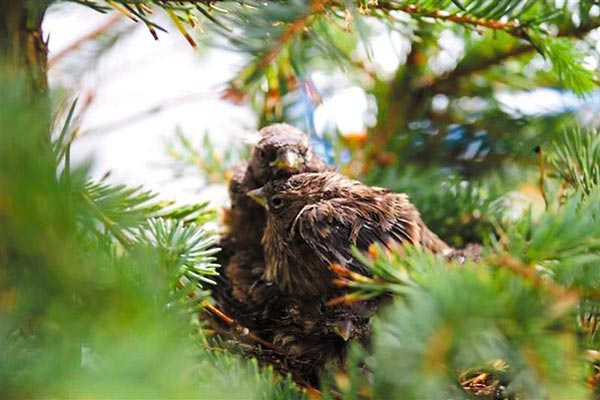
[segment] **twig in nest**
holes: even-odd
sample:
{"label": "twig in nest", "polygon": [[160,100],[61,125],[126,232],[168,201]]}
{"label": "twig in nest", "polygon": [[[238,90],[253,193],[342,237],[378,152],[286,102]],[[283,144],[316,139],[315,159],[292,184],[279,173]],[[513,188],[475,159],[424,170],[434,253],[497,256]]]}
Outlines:
{"label": "twig in nest", "polygon": [[214,306],[205,301],[204,300],[203,305],[205,310],[226,324],[234,328],[236,332],[245,337],[247,337],[253,341],[260,344],[265,347],[282,355],[287,356],[286,352],[282,349],[267,341],[261,338],[255,334],[247,328],[236,322],[236,320]]}

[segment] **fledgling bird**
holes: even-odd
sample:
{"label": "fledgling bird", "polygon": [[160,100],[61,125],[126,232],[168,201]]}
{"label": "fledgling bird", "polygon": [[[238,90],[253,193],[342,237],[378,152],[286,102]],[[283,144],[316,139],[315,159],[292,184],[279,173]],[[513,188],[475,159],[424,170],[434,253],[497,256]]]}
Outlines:
{"label": "fledgling bird", "polygon": [[267,221],[262,241],[265,260],[265,280],[272,282],[289,302],[284,313],[277,318],[269,339],[305,367],[300,371],[308,381],[313,381],[321,368],[328,362],[344,363],[349,338],[367,345],[369,337],[369,321],[383,299],[344,304],[326,305],[328,301],[345,293],[333,282],[336,276],[329,266],[336,262],[356,272],[369,276],[371,272],[353,256],[349,247],[353,245],[364,251],[374,242],[390,245],[408,243],[426,248],[435,253],[448,251],[448,246],[426,227],[415,208],[404,194],[396,194],[386,189],[368,186],[333,172],[297,174],[285,180],[275,180],[258,189],[248,192],[249,196],[267,209]]}
{"label": "fledgling bird", "polygon": [[296,174],[286,180],[275,180],[247,194],[267,209],[267,222],[262,241],[265,259],[265,277],[276,284],[284,293],[294,297],[308,299],[327,299],[341,292],[333,283],[335,276],[329,267],[334,263],[338,263],[356,272],[370,276],[370,271],[353,256],[350,249],[352,245],[363,251],[367,250],[371,243],[380,243],[387,246],[396,244],[409,243],[422,247],[436,253],[444,253],[451,249],[424,225],[417,210],[409,201],[407,195],[394,193],[387,189],[368,186],[334,172]]}
{"label": "fledgling bird", "polygon": [[230,234],[235,237],[237,246],[246,247],[261,247],[260,242],[266,221],[264,209],[245,194],[249,191],[258,188],[273,180],[285,178],[299,173],[328,171],[332,169],[325,162],[315,154],[310,146],[308,136],[301,131],[287,124],[274,124],[261,129],[258,133],[260,138],[252,150],[250,160],[247,164],[236,168],[229,185],[229,192],[231,203],[231,207],[226,218]]}
{"label": "fledgling bird", "polygon": [[219,305],[224,311],[251,329],[264,330],[266,319],[277,319],[280,312],[274,304],[281,293],[273,283],[264,279],[264,259],[261,242],[266,220],[265,209],[248,197],[247,192],[262,186],[275,179],[282,179],[298,173],[331,170],[329,166],[312,151],[306,134],[288,124],[273,124],[258,131],[259,139],[253,148],[249,162],[236,168],[229,185],[231,207],[225,215],[225,221],[228,231],[219,244],[223,251],[218,255],[218,261],[222,267],[217,287],[213,289],[213,294]]}

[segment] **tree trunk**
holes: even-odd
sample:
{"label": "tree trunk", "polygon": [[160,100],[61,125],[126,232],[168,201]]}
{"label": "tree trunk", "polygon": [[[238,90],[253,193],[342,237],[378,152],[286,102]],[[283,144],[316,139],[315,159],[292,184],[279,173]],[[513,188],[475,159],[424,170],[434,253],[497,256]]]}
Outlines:
{"label": "tree trunk", "polygon": [[46,95],[48,89],[47,76],[47,46],[42,35],[41,24],[48,2],[29,0],[8,0],[0,9],[0,55],[5,68],[10,68],[17,72],[25,72],[32,95]]}
{"label": "tree trunk", "polygon": [[50,134],[49,129],[49,107],[47,72],[47,43],[44,41],[41,26],[42,21],[49,2],[45,0],[5,0],[4,4],[0,6],[0,66],[2,70],[3,79],[6,83],[11,81],[22,80],[26,83],[23,88],[25,97],[38,104],[40,101],[45,104],[48,115],[46,134],[42,141],[48,143]]}

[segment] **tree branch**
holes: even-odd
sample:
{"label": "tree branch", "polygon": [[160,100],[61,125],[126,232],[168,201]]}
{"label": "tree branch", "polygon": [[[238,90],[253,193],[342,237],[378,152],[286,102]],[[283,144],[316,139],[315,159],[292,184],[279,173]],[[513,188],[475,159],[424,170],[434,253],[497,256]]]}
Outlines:
{"label": "tree branch", "polygon": [[298,19],[292,22],[286,31],[282,34],[273,48],[272,48],[257,61],[258,68],[266,68],[268,65],[294,36],[295,35],[302,32],[310,24],[310,20],[314,15],[322,13],[326,11],[326,8],[329,1],[314,0],[309,3],[309,12],[303,15]]}
{"label": "tree branch", "polygon": [[506,21],[500,21],[491,19],[479,18],[473,15],[458,13],[454,14],[441,10],[427,10],[415,5],[409,5],[395,4],[392,2],[369,2],[367,6],[370,10],[402,11],[415,16],[432,18],[444,21],[449,21],[457,23],[499,30],[503,30],[513,36],[525,39],[527,37],[523,33],[523,28],[518,20],[514,19]]}
{"label": "tree branch", "polygon": [[[498,54],[494,54],[490,57],[486,58],[479,58],[477,62],[469,65],[459,66],[442,78],[428,83],[422,86],[422,90],[434,92],[446,92],[457,86],[457,81],[464,77],[480,72],[497,65],[511,58],[535,51],[535,47],[529,44],[523,43],[505,52]],[[600,20],[596,24],[589,22],[576,28],[564,29],[558,32],[557,37],[573,37],[580,38],[595,29],[600,28]]]}
{"label": "tree branch", "polygon": [[104,33],[118,22],[122,18],[122,14],[114,14],[109,18],[101,25],[91,31],[83,36],[77,39],[71,43],[69,45],[50,57],[48,61],[48,67],[51,68],[62,58],[69,53],[79,48],[88,41],[93,40],[97,38]]}

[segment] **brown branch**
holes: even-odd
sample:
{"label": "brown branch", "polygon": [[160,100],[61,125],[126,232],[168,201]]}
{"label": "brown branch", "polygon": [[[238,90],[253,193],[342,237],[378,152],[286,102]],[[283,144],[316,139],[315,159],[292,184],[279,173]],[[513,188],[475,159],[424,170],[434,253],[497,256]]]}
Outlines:
{"label": "brown branch", "polygon": [[329,1],[324,1],[314,0],[309,3],[309,12],[303,15],[298,19],[292,22],[287,29],[279,38],[274,46],[260,58],[257,61],[257,65],[259,69],[266,68],[275,58],[292,38],[297,34],[302,32],[310,23],[311,17],[325,12]]}
{"label": "brown branch", "polygon": [[[419,66],[423,59],[421,46],[414,42],[412,48],[407,57],[405,68],[398,68],[394,78],[390,84],[389,94],[386,101],[387,104],[383,106],[386,111],[386,118],[382,121],[378,121],[377,125],[370,131],[369,135],[371,139],[367,148],[365,162],[363,166],[363,174],[372,169],[374,163],[381,164],[382,154],[388,148],[388,144],[392,139],[398,128],[406,125],[410,118],[414,116],[413,112],[415,105],[423,102],[420,96],[424,93],[420,91],[413,96],[407,96],[407,93],[415,92],[412,83],[419,72]],[[382,110],[379,104],[377,109]]]}
{"label": "brown branch", "polygon": [[[494,54],[488,57],[481,56],[469,64],[462,64],[447,74],[437,79],[430,79],[418,86],[414,82],[415,77],[407,79],[407,74],[413,73],[418,69],[411,66],[411,56],[415,51],[415,47],[407,59],[407,66],[400,68],[391,83],[391,95],[388,101],[389,103],[387,107],[396,111],[395,117],[389,117],[387,122],[374,128],[370,133],[373,140],[375,152],[370,152],[364,166],[366,170],[371,169],[373,159],[382,149],[386,149],[393,136],[406,122],[406,117],[415,115],[422,109],[424,101],[430,99],[431,95],[437,93],[451,93],[456,90],[461,79],[486,70],[513,58],[535,51],[535,47],[526,43],[520,43],[511,49]],[[571,27],[562,29],[557,33],[557,37],[583,37],[592,30],[600,28],[600,22],[596,19],[578,27]],[[406,105],[406,93],[411,93],[410,102]]]}
{"label": "brown branch", "polygon": [[[281,355],[286,356],[287,353],[273,344],[261,338],[252,332],[247,328],[238,323],[237,321],[218,308],[214,306],[204,299],[200,303],[205,311],[227,325],[235,328],[237,333],[248,338]],[[185,295],[190,299],[194,301],[197,297],[195,293],[191,292]],[[177,280],[176,285],[177,289],[182,289],[184,286],[181,280]]]}
{"label": "brown branch", "polygon": [[[466,76],[486,70],[503,62],[509,59],[535,51],[535,47],[529,44],[522,43],[509,50],[488,58],[480,57],[476,63],[464,66],[459,66],[451,72],[440,79],[428,82],[422,86],[422,89],[434,92],[445,92],[456,86],[458,80]],[[564,29],[558,32],[557,37],[575,37],[580,38],[584,36],[594,29],[600,28],[600,23],[595,24],[590,22],[573,29]]]}
{"label": "brown branch", "polygon": [[259,344],[281,355],[286,356],[287,354],[284,350],[269,342],[261,338],[255,334],[247,328],[241,325],[233,318],[229,316],[219,309],[213,306],[209,303],[203,300],[202,304],[205,310],[209,313],[223,322],[227,325],[233,327],[239,335],[246,337]]}
{"label": "brown branch", "polygon": [[458,13],[454,14],[441,10],[430,10],[424,9],[416,5],[407,5],[395,4],[391,2],[374,2],[373,5],[370,1],[366,8],[373,10],[376,9],[390,11],[402,11],[412,15],[437,19],[444,21],[449,21],[461,24],[465,24],[499,30],[503,30],[512,35],[521,38],[526,38],[522,31],[521,23],[516,19],[510,20],[504,22],[496,20],[481,18],[466,14]]}
{"label": "brown branch", "polygon": [[462,67],[458,67],[441,79],[430,81],[420,89],[429,91],[433,93],[438,92],[447,92],[457,85],[459,79],[481,72],[498,65],[509,59],[534,51],[534,47],[530,45],[522,44],[507,51],[488,58],[480,58],[478,62]]}
{"label": "brown branch", "polygon": [[79,48],[84,44],[89,41],[93,40],[97,38],[104,33],[119,21],[122,19],[123,15],[116,13],[109,18],[101,25],[84,35],[74,41],[67,46],[50,57],[48,61],[48,66],[49,68],[53,67],[56,63],[66,55],[75,50]]}
{"label": "brown branch", "polygon": [[501,255],[496,259],[491,261],[500,267],[504,267],[516,274],[531,282],[535,286],[546,290],[553,298],[557,300],[557,304],[552,311],[557,316],[561,315],[579,301],[581,294],[576,290],[566,288],[551,280],[542,278],[535,270],[533,265],[525,265],[520,261],[508,255]]}
{"label": "brown branch", "polygon": [[[488,19],[478,18],[470,15],[462,14],[454,14],[441,10],[424,10],[415,5],[396,5],[392,3],[385,2],[369,2],[367,8],[371,10],[400,11],[423,17],[428,17],[443,20],[450,21],[461,24],[467,24],[494,29],[503,30],[514,36],[521,38],[527,38],[521,31],[519,20],[511,20],[504,22]],[[277,44],[259,61],[258,65],[263,68],[271,62],[291,38],[309,25],[308,21],[311,16],[324,13],[329,8],[347,8],[342,2],[328,0],[326,1],[315,1],[309,3],[310,13],[306,14],[292,23],[288,29],[279,39]]]}

